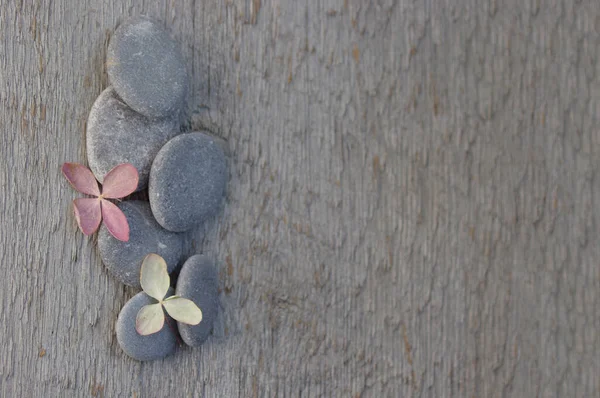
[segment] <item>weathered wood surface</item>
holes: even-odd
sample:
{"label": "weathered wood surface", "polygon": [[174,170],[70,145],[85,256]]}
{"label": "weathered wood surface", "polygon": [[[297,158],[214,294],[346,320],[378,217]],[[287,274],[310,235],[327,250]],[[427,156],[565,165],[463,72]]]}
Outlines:
{"label": "weathered wood surface", "polygon": [[[431,0],[427,1],[129,0],[0,0],[0,178],[1,186],[0,393],[2,397],[132,396],[139,397],[239,397],[286,396],[399,397],[600,397],[600,184],[597,179],[600,165],[600,7],[597,0]],[[85,123],[91,104],[108,82],[103,61],[110,34],[125,16],[143,12],[162,19],[181,43],[193,78],[189,128],[207,127],[226,140],[231,153],[231,183],[225,212],[190,252],[211,252],[220,262],[222,313],[213,338],[202,349],[184,349],[164,361],[140,364],[123,355],[116,341],[114,327],[119,308],[135,293],[110,277],[100,262],[94,241],[77,232],[70,205],[76,194],[58,173],[63,161],[85,161]]]}

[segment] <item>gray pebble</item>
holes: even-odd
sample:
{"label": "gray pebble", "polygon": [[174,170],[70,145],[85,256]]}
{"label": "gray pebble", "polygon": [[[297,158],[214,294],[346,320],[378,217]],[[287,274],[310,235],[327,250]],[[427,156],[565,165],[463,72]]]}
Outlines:
{"label": "gray pebble", "polygon": [[[177,345],[177,337],[175,327],[175,321],[171,318],[167,316],[164,326],[159,332],[144,336],[140,335],[135,328],[137,314],[143,306],[157,302],[144,292],[140,292],[129,300],[122,309],[118,316],[116,327],[117,341],[125,353],[136,360],[145,361],[160,359],[172,354],[175,352]],[[173,289],[170,287],[168,296],[173,295]],[[167,322],[170,322],[171,328]]]}
{"label": "gray pebble", "polygon": [[176,291],[176,295],[189,299],[195,302],[202,311],[203,315],[202,321],[197,325],[189,325],[177,321],[179,332],[183,341],[190,346],[198,346],[205,342],[212,330],[218,311],[219,306],[218,287],[218,275],[212,261],[207,257],[203,255],[194,255],[187,260],[183,266],[177,281]]}
{"label": "gray pebble", "polygon": [[140,272],[142,260],[148,253],[156,253],[163,257],[166,261],[169,273],[173,272],[181,259],[183,248],[183,239],[181,235],[163,229],[156,221],[152,215],[149,204],[141,201],[123,201],[117,205],[126,216],[130,229],[130,236],[129,241],[125,242],[118,240],[112,236],[104,225],[100,227],[98,238],[98,246],[101,259],[112,275],[124,284],[140,288]]}
{"label": "gray pebble", "polygon": [[177,112],[181,109],[187,93],[188,83],[188,78],[183,58],[178,44],[172,39],[167,31],[156,21],[144,16],[139,16],[127,20],[118,27],[110,41],[107,54],[107,68],[110,81],[121,98],[134,110],[149,117],[164,117]]}
{"label": "gray pebble", "polygon": [[117,96],[115,90],[111,87],[107,87],[95,101],[88,118],[86,138],[87,154],[91,170],[101,183],[105,175],[116,165],[127,162],[132,164],[137,168],[139,175],[138,191],[146,188],[152,162],[159,149],[170,139],[179,133],[179,124],[177,118],[150,119],[132,110]]}
{"label": "gray pebble", "polygon": [[177,136],[168,142],[158,153],[152,165],[149,182],[149,198],[152,211],[155,218],[165,229],[178,232],[186,231],[204,222],[218,211],[223,200],[225,191],[227,176],[227,168],[224,154],[220,146],[208,135],[197,132]]}

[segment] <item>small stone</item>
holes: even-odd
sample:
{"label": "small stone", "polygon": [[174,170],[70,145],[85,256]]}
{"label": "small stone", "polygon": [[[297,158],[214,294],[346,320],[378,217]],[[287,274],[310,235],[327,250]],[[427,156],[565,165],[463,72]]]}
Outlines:
{"label": "small stone", "polygon": [[147,185],[152,161],[162,146],[179,132],[178,118],[150,119],[132,110],[119,98],[112,87],[107,87],[95,101],[88,118],[86,138],[87,154],[91,170],[101,183],[105,175],[114,167],[122,163],[130,163],[138,169],[139,177],[138,191],[144,189]]}
{"label": "small stone", "polygon": [[[125,353],[136,360],[145,361],[160,359],[172,354],[175,352],[177,345],[177,335],[174,327],[169,327],[169,323],[174,326],[176,321],[166,315],[165,323],[162,329],[156,333],[144,336],[140,335],[136,329],[136,318],[139,311],[143,306],[156,303],[156,300],[153,299],[144,292],[140,292],[129,300],[122,309],[118,316],[116,327],[117,341]],[[173,295],[173,289],[170,288],[167,296]]]}
{"label": "small stone", "polygon": [[144,16],[139,16],[127,20],[118,27],[110,41],[107,54],[107,66],[109,78],[119,96],[134,110],[149,117],[165,117],[179,111],[184,103],[188,87],[188,78],[182,54],[178,44],[172,39],[167,31],[156,21]]}
{"label": "small stone", "polygon": [[149,204],[141,201],[122,201],[117,206],[122,210],[128,221],[130,232],[129,241],[123,242],[113,237],[104,224],[100,228],[98,238],[98,246],[101,259],[112,275],[124,284],[140,288],[140,270],[143,259],[150,253],[156,253],[165,259],[169,274],[175,270],[181,259],[183,248],[183,240],[180,234],[174,233],[163,229],[156,221],[152,215]]}
{"label": "small stone", "polygon": [[201,309],[203,316],[202,321],[197,325],[188,325],[177,321],[179,332],[183,341],[190,346],[198,346],[204,343],[212,331],[215,320],[217,316],[219,306],[218,287],[218,275],[212,261],[207,257],[203,255],[194,255],[187,260],[183,266],[177,281],[176,291],[176,295],[192,300]]}
{"label": "small stone", "polygon": [[204,222],[218,211],[223,200],[225,191],[227,176],[226,160],[223,151],[213,138],[201,132],[195,132],[180,135],[170,140],[158,153],[152,165],[149,181],[149,199],[154,218],[167,230],[178,232],[186,231]]}

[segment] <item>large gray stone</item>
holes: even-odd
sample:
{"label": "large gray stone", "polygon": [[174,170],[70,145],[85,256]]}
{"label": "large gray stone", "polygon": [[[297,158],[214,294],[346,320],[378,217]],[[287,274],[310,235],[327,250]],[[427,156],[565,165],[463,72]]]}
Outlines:
{"label": "large gray stone", "polygon": [[[140,335],[135,328],[137,314],[143,306],[156,303],[156,301],[145,293],[140,292],[129,300],[122,309],[118,316],[116,326],[117,341],[125,353],[136,360],[145,361],[160,359],[172,354],[176,351],[177,345],[177,333],[174,320],[166,315],[165,323],[162,329],[156,333],[144,336]],[[171,287],[167,296],[173,295],[173,290]]]}
{"label": "large gray stone", "polygon": [[220,146],[209,136],[200,132],[194,132],[177,136],[168,142],[158,153],[152,165],[149,182],[149,199],[154,218],[166,229],[179,232],[186,231],[202,223],[218,211],[224,197],[227,177],[227,169],[225,156]]}
{"label": "large gray stone", "polygon": [[177,281],[176,291],[176,295],[192,300],[202,310],[203,318],[201,322],[197,325],[189,325],[177,321],[179,332],[183,341],[190,346],[198,346],[205,342],[212,331],[214,323],[218,313],[219,304],[218,287],[218,275],[211,259],[203,255],[194,255],[187,260],[183,266]]}
{"label": "large gray stone", "polygon": [[158,224],[152,215],[149,204],[141,201],[123,201],[117,205],[126,216],[130,229],[129,241],[123,242],[113,237],[104,224],[100,228],[98,238],[98,246],[101,259],[112,275],[124,284],[140,288],[140,272],[142,260],[148,253],[155,253],[163,257],[167,264],[169,274],[176,268],[180,261],[183,250],[183,239],[181,235],[164,229]]}
{"label": "large gray stone", "polygon": [[178,44],[172,39],[167,31],[156,21],[144,16],[139,16],[127,20],[118,27],[110,41],[107,56],[107,68],[110,81],[121,98],[134,110],[149,117],[164,117],[178,112],[181,108],[187,95],[188,83],[188,78],[183,58]]}
{"label": "large gray stone", "polygon": [[112,87],[107,87],[96,100],[89,115],[87,126],[86,140],[88,160],[92,171],[98,180],[102,182],[105,175],[116,165],[127,162],[132,164],[137,168],[139,175],[138,191],[146,188],[152,162],[160,148],[170,139],[179,133],[179,123],[177,118],[150,119],[132,110],[119,98]]}

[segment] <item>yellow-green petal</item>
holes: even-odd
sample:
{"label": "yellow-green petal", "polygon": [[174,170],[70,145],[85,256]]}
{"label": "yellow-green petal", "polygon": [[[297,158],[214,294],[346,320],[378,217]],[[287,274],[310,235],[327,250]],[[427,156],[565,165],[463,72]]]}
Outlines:
{"label": "yellow-green petal", "polygon": [[167,293],[169,287],[170,281],[165,260],[157,254],[151,253],[144,258],[141,268],[141,273],[140,278],[141,286],[145,293],[159,301],[162,301]]}
{"label": "yellow-green petal", "polygon": [[161,330],[163,326],[164,322],[164,313],[161,304],[151,304],[145,306],[141,308],[137,315],[136,320],[136,328],[137,332],[141,335],[147,335],[155,333]]}
{"label": "yellow-green petal", "polygon": [[163,304],[167,312],[171,317],[180,322],[192,325],[196,325],[200,323],[202,319],[202,312],[198,306],[192,301],[188,299],[178,297],[164,301]]}

